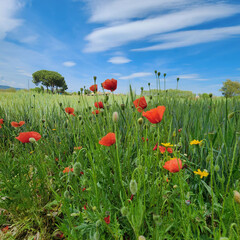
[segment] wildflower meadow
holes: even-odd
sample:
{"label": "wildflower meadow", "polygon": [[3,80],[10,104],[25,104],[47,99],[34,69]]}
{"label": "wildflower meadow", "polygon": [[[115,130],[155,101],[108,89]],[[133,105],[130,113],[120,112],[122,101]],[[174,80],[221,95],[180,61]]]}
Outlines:
{"label": "wildflower meadow", "polygon": [[0,93],[0,239],[48,240],[53,239],[88,240],[112,240],[158,240],[227,239],[236,240],[240,238],[240,99],[236,97],[231,98],[219,97],[198,98],[178,95],[171,95],[166,91],[137,95],[130,90],[128,95],[116,95],[117,80],[109,79],[102,83],[103,90],[110,93],[99,96],[97,84],[87,86],[94,93],[92,97],[81,94],[73,96],[19,91],[14,93]]}

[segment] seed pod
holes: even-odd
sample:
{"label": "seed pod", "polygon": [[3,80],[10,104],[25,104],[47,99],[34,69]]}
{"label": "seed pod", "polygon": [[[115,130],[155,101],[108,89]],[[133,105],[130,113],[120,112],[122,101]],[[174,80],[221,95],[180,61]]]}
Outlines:
{"label": "seed pod", "polygon": [[131,180],[130,183],[130,190],[132,195],[135,195],[137,192],[137,184],[136,180]]}

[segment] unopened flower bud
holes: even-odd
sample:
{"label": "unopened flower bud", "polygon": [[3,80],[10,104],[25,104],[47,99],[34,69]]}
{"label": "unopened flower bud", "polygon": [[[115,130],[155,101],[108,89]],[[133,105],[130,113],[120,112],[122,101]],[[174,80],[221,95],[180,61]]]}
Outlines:
{"label": "unopened flower bud", "polygon": [[150,97],[150,101],[152,99],[152,95],[150,95],[149,99]]}
{"label": "unopened flower bud", "polygon": [[145,237],[141,235],[141,236],[138,237],[138,240],[146,240],[146,238]]}
{"label": "unopened flower bud", "polygon": [[131,180],[130,183],[130,190],[132,195],[135,195],[137,192],[137,184],[136,180]]}
{"label": "unopened flower bud", "polygon": [[240,193],[237,191],[235,190],[233,191],[234,195],[234,199],[239,205],[240,203]]}
{"label": "unopened flower bud", "polygon": [[139,118],[138,120],[138,124],[141,125],[143,124],[143,118]]}
{"label": "unopened flower bud", "polygon": [[61,108],[62,104],[62,103],[60,102],[59,104]]}
{"label": "unopened flower bud", "polygon": [[124,110],[125,108],[125,104],[121,104],[121,109]]}
{"label": "unopened flower bud", "polygon": [[94,211],[96,211],[97,207],[96,209],[96,206],[93,206],[92,209]]}
{"label": "unopened flower bud", "polygon": [[76,162],[73,166],[73,171],[76,176],[81,176],[81,166],[80,162]]}
{"label": "unopened flower bud", "polygon": [[220,169],[220,166],[219,165],[215,165],[214,169],[217,173]]}
{"label": "unopened flower bud", "polygon": [[174,185],[173,188],[175,189],[179,186],[176,185]]}
{"label": "unopened flower bud", "polygon": [[98,231],[96,232],[95,233],[93,238],[95,239],[93,240],[99,240],[100,239],[100,235]]}
{"label": "unopened flower bud", "polygon": [[233,118],[235,114],[235,112],[233,112],[229,114],[228,117],[229,120]]}
{"label": "unopened flower bud", "polygon": [[209,97],[212,98],[213,94],[211,93],[209,93]]}
{"label": "unopened flower bud", "polygon": [[121,212],[123,216],[127,216],[128,212],[128,208],[124,206],[124,207],[121,208]]}
{"label": "unopened flower bud", "polygon": [[117,121],[118,123],[118,117],[119,119],[118,112],[113,112],[112,119],[114,120],[112,121],[116,123]]}

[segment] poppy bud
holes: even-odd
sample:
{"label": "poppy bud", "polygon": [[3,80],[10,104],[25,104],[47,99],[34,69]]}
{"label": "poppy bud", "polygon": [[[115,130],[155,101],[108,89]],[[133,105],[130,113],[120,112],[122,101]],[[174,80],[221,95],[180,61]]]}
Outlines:
{"label": "poppy bud", "polygon": [[101,224],[101,220],[98,220],[96,223],[96,227],[99,227]]}
{"label": "poppy bud", "polygon": [[235,190],[233,191],[234,195],[234,199],[239,205],[240,203],[240,193]]}
{"label": "poppy bud", "polygon": [[172,135],[174,138],[176,136],[176,132],[175,129]]}
{"label": "poppy bud", "polygon": [[93,239],[95,240],[99,240],[100,239],[100,235],[98,231],[96,232],[95,233]]}
{"label": "poppy bud", "polygon": [[154,135],[155,139],[158,135],[156,132]]}
{"label": "poppy bud", "polygon": [[69,191],[67,189],[64,193],[64,197],[67,198],[71,197],[70,196]]}
{"label": "poppy bud", "polygon": [[[80,101],[77,102],[80,103]],[[80,94],[79,93],[79,95],[80,95]]]}
{"label": "poppy bud", "polygon": [[80,121],[82,118],[82,116],[80,115],[78,117]]}
{"label": "poppy bud", "polygon": [[214,169],[217,173],[220,169],[220,166],[218,165],[217,164],[214,168]]}
{"label": "poppy bud", "polygon": [[175,189],[179,186],[176,185],[174,185],[173,188]]}
{"label": "poppy bud", "polygon": [[90,112],[92,107],[90,105],[88,108]]}
{"label": "poppy bud", "polygon": [[139,118],[138,120],[138,124],[141,125],[143,124],[143,118]]}
{"label": "poppy bud", "polygon": [[35,95],[32,96],[35,98]]}
{"label": "poppy bud", "polygon": [[150,86],[150,82],[149,81],[148,86]]}
{"label": "poppy bud", "polygon": [[94,211],[96,211],[97,207],[96,209],[96,206],[93,206],[92,209]]}
{"label": "poppy bud", "polygon": [[130,190],[132,195],[135,195],[137,192],[137,184],[136,180],[131,180],[130,183]]}
{"label": "poppy bud", "polygon": [[229,114],[228,117],[229,120],[233,118],[235,114],[235,112],[233,112]]}
{"label": "poppy bud", "polygon": [[29,142],[32,143],[36,143],[36,139],[31,137],[30,139],[29,137]]}
{"label": "poppy bud", "polygon": [[145,237],[141,235],[141,236],[138,237],[138,240],[146,240],[146,238]]}
{"label": "poppy bud", "polygon": [[118,114],[118,112],[113,112],[112,119],[114,120],[112,121],[116,123],[117,121],[118,123],[118,117],[119,119]]}
{"label": "poppy bud", "polygon": [[212,98],[213,94],[211,93],[209,93],[209,97]]}
{"label": "poppy bud", "polygon": [[81,176],[81,168],[82,170],[80,162],[76,162],[73,167],[73,171],[76,176]]}
{"label": "poppy bud", "polygon": [[60,102],[59,104],[61,108],[62,104],[62,103]]}
{"label": "poppy bud", "polygon": [[121,208],[121,212],[123,216],[127,216],[128,212],[128,208],[124,206],[124,207]]}
{"label": "poppy bud", "polygon": [[150,98],[151,101],[152,99],[152,95],[151,94],[149,98]]}
{"label": "poppy bud", "polygon": [[158,223],[159,221],[160,223],[161,217],[160,215],[153,214],[153,220]]}
{"label": "poppy bud", "polygon": [[124,110],[125,108],[125,104],[121,104],[121,109]]}

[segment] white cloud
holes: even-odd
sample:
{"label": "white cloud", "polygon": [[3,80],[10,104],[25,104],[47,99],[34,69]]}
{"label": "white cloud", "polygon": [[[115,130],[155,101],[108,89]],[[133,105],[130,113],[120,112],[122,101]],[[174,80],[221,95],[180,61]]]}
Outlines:
{"label": "white cloud", "polygon": [[15,18],[16,13],[23,7],[23,2],[19,0],[0,0],[0,39],[4,39],[6,37],[7,33],[11,31],[22,24],[23,21],[20,19]]}
{"label": "white cloud", "polygon": [[115,56],[117,57],[113,57],[108,60],[108,62],[109,62],[113,64],[122,64],[131,62],[131,60],[125,57],[119,56]]}
{"label": "white cloud", "polygon": [[17,72],[22,75],[24,76],[31,77],[32,77],[32,74],[28,72],[26,72],[26,71],[22,69],[18,69]]}
{"label": "white cloud", "polygon": [[200,30],[182,31],[168,34],[164,34],[153,38],[153,41],[162,41],[163,43],[158,44],[148,47],[136,49],[133,49],[133,51],[147,51],[158,50],[171,49],[181,47],[189,46],[198,44],[203,43],[216,41],[235,36],[240,35],[240,26],[234,26],[230,27],[216,28],[204,30]]}
{"label": "white cloud", "polygon": [[[124,21],[129,19],[138,17],[142,18],[146,16],[147,14],[157,12],[162,12],[172,8],[177,9],[185,6],[188,4],[193,4],[197,0],[150,0],[146,1],[136,0],[100,0],[102,1],[96,0],[87,0],[88,4],[90,8],[91,13],[90,22],[107,22],[105,23],[120,21]],[[198,0],[198,2],[202,2],[202,0]]]}
{"label": "white cloud", "polygon": [[173,12],[163,15],[151,18],[147,18],[142,20],[134,21],[114,26],[100,28],[96,29],[86,37],[88,43],[85,49],[86,52],[99,52],[108,50],[128,43],[133,41],[142,40],[148,38],[153,35],[177,30],[188,27],[198,25],[203,23],[221,18],[227,17],[231,16],[240,12],[240,7],[227,4],[217,4],[213,5],[205,5],[192,8],[187,8],[183,10],[177,12]]}
{"label": "white cloud", "polygon": [[76,65],[76,63],[72,61],[65,61],[67,62],[63,62],[63,65],[67,67],[72,67]]}
{"label": "white cloud", "polygon": [[134,73],[130,75],[126,76],[119,77],[119,79],[125,80],[139,78],[144,77],[151,76],[154,74],[150,72],[136,72],[138,73]]}

